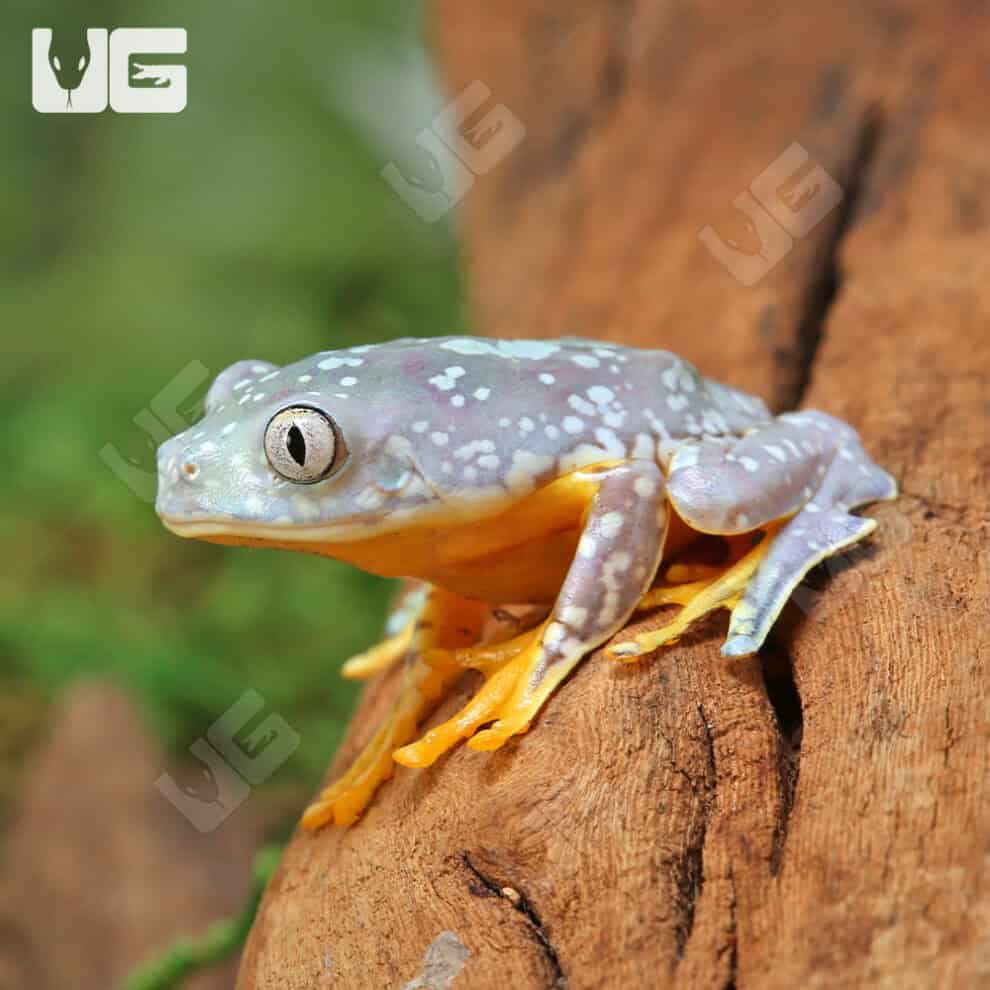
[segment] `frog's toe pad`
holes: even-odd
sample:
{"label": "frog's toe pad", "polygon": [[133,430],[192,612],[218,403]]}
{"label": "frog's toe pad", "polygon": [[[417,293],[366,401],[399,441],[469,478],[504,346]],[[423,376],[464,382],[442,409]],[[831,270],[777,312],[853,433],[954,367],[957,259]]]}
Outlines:
{"label": "frog's toe pad", "polygon": [[761,645],[760,641],[751,636],[739,635],[729,637],[723,645],[720,652],[723,657],[731,659],[747,657],[757,653]]}

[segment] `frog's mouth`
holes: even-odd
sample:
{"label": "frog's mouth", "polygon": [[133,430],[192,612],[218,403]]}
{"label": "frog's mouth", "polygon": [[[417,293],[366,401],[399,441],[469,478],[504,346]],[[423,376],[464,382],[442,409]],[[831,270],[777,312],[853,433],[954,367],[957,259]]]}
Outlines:
{"label": "frog's mouth", "polygon": [[347,542],[365,539],[398,528],[400,512],[383,519],[370,513],[364,518],[354,517],[346,524],[327,524],[307,526],[287,522],[282,525],[248,521],[231,516],[227,519],[192,519],[163,515],[159,516],[166,528],[180,537],[219,543],[261,546],[287,545],[305,543]]}
{"label": "frog's mouth", "polygon": [[177,536],[225,544],[278,547],[303,550],[316,546],[366,541],[372,538],[395,536],[411,529],[427,534],[459,524],[467,524],[490,515],[506,502],[506,493],[493,491],[490,498],[454,506],[446,502],[430,502],[386,511],[374,510],[350,515],[346,522],[301,523],[297,520],[278,522],[245,519],[232,515],[186,516],[167,513],[159,507],[158,513],[164,525]]}

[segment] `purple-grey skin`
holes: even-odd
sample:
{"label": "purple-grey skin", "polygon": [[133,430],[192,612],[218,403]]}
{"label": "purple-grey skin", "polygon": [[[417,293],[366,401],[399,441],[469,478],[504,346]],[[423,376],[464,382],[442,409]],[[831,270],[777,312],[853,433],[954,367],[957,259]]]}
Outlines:
{"label": "purple-grey skin", "polygon": [[[549,482],[593,465],[599,484],[581,540],[542,638],[543,661],[530,687],[542,697],[585,655],[620,630],[653,580],[659,563],[670,505],[694,530],[731,535],[785,521],[734,612],[723,654],[737,657],[756,652],[790,594],[812,566],[870,533],[876,522],[849,514],[856,506],[896,497],[896,482],[866,455],[853,428],[822,412],[806,411],[773,417],[760,400],[701,376],[692,365],[671,353],[578,339],[504,341],[469,337],[410,339],[321,353],[282,368],[260,361],[241,361],[220,374],[209,391],[204,420],[160,446],[157,511],[169,528],[183,536],[232,535],[279,541],[355,542],[428,520],[438,524],[490,518]],[[280,449],[266,453],[266,429],[282,411],[309,408],[316,415],[289,413],[276,437]],[[295,471],[290,454],[307,480],[295,482],[273,470],[271,458]],[[296,423],[294,454],[286,445]]]}

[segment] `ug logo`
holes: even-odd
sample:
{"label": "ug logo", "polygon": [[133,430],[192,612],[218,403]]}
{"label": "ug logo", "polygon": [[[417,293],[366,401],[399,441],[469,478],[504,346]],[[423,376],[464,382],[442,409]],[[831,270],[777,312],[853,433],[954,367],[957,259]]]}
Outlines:
{"label": "ug logo", "polygon": [[64,34],[49,28],[35,28],[32,32],[32,104],[39,113],[101,113],[109,106],[117,113],[177,113],[185,108],[187,99],[187,71],[184,65],[154,63],[154,54],[184,54],[187,49],[186,30],[181,28],[88,28],[84,36]]}

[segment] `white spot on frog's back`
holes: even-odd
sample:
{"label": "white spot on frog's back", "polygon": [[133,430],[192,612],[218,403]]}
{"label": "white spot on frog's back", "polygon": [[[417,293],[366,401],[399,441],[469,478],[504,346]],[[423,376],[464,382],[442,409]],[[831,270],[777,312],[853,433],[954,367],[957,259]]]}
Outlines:
{"label": "white spot on frog's back", "polygon": [[615,397],[615,393],[607,387],[598,385],[588,389],[586,393],[591,401],[597,404],[602,405],[612,401]]}
{"label": "white spot on frog's back", "polygon": [[526,340],[487,340],[476,338],[455,338],[441,342],[438,346],[442,349],[465,355],[484,355],[527,360],[538,360],[547,358],[560,351],[560,345],[548,341]]}
{"label": "white spot on frog's back", "polygon": [[601,444],[608,457],[617,459],[626,457],[626,446],[611,429],[601,427],[595,429],[595,438],[598,443]]}
{"label": "white spot on frog's back", "polygon": [[555,461],[551,456],[538,454],[524,450],[518,450],[513,453],[512,464],[505,477],[506,486],[513,491],[524,491],[534,487],[537,478],[554,467]]}
{"label": "white spot on frog's back", "polygon": [[467,460],[472,458],[477,454],[483,454],[492,453],[495,448],[491,440],[482,440],[472,441],[457,448],[454,452],[455,459]]}
{"label": "white spot on frog's back", "polygon": [[429,383],[433,385],[441,391],[449,391],[455,388],[457,379],[463,376],[466,372],[461,366],[453,366],[448,368],[441,374],[433,376],[429,379]]}
{"label": "white spot on frog's back", "polygon": [[730,433],[728,423],[723,415],[715,409],[705,409],[702,413],[702,428],[705,433],[719,436]]}
{"label": "white spot on frog's back", "polygon": [[593,369],[600,367],[600,361],[592,355],[580,354],[574,354],[571,359],[574,364],[587,369]]}
{"label": "white spot on frog's back", "polygon": [[344,367],[359,367],[365,362],[360,358],[337,355],[333,355],[323,359],[317,363],[317,368],[324,370],[335,370]]}
{"label": "white spot on frog's back", "polygon": [[594,405],[581,396],[577,395],[570,395],[567,400],[569,406],[577,412],[587,416],[595,416],[598,411]]}

